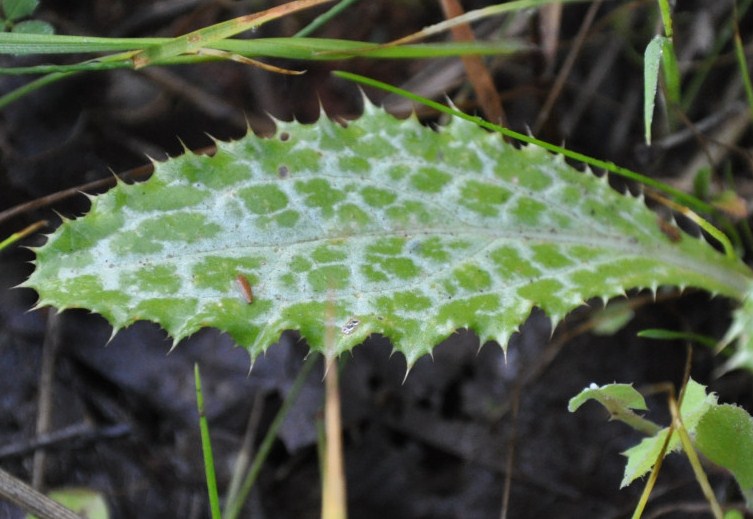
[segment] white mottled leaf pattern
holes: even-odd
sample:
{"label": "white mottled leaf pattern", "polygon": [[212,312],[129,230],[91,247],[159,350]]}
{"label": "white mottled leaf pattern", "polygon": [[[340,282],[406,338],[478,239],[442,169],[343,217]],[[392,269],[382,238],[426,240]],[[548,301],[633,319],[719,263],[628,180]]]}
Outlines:
{"label": "white mottled leaf pattern", "polygon": [[[133,185],[120,184],[106,194],[93,198],[89,214],[64,223],[37,252],[36,270],[25,284],[40,293],[39,305],[86,308],[105,316],[117,331],[137,320],[156,321],[177,341],[206,326],[224,330],[256,357],[286,329],[297,329],[315,350],[324,351],[327,326],[335,327],[329,353],[345,352],[375,332],[387,336],[411,364],[460,327],[476,330],[482,341],[495,340],[504,346],[535,305],[544,309],[555,322],[593,296],[608,299],[630,289],[663,285],[692,286],[742,300],[751,289],[751,271],[739,261],[725,257],[704,241],[682,233],[668,233],[640,198],[620,195],[602,178],[572,169],[563,159],[533,147],[516,149],[470,123],[458,120],[436,132],[413,119],[398,120],[369,104],[362,117],[343,126],[324,117],[312,125],[280,122],[273,138],[260,138],[251,134],[235,142],[219,143],[215,157],[187,154],[157,165],[152,179]],[[252,302],[239,286],[237,276],[247,279],[253,294]]]}

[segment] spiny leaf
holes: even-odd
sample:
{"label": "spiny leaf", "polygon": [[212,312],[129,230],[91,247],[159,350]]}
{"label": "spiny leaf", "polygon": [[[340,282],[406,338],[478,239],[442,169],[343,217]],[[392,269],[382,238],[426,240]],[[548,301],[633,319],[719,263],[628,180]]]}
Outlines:
{"label": "spiny leaf", "polygon": [[[345,352],[375,332],[387,336],[411,364],[460,327],[474,329],[483,341],[495,340],[504,346],[535,305],[548,312],[555,324],[567,313],[593,296],[608,299],[634,287],[655,289],[660,285],[694,286],[741,300],[752,287],[750,270],[740,262],[723,256],[702,240],[665,229],[641,199],[617,194],[603,178],[576,171],[559,158],[532,146],[518,150],[472,124],[458,120],[437,132],[425,128],[414,118],[400,121],[367,103],[364,116],[343,126],[323,117],[314,125],[280,122],[273,138],[263,139],[251,134],[235,142],[219,143],[214,157],[187,154],[157,165],[153,178],[141,184],[120,185],[95,199],[87,216],[64,223],[37,252],[36,270],[25,284],[40,293],[39,305],[86,308],[105,316],[117,331],[140,319],[158,322],[178,341],[205,326],[224,330],[256,357],[287,329],[298,329],[314,350],[324,351],[327,326],[337,326],[329,353]],[[252,304],[236,282],[241,275],[253,290]]]}

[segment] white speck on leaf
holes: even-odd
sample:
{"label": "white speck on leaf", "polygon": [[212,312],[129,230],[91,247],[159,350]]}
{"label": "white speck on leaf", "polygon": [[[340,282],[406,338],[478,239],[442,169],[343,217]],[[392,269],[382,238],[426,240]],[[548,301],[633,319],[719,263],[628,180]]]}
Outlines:
{"label": "white speck on leaf", "polygon": [[346,324],[342,326],[341,331],[344,335],[349,335],[353,333],[360,323],[359,319],[351,318]]}

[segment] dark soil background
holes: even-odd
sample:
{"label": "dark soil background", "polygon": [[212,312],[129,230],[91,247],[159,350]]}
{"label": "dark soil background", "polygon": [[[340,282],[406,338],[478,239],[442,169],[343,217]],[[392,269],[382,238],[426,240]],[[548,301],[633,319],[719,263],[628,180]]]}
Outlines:
{"label": "dark soil background", "polygon": [[[698,293],[661,292],[657,302],[643,294],[631,294],[638,314],[628,327],[611,337],[580,333],[594,311],[584,307],[552,332],[547,317],[536,311],[503,353],[498,344],[479,345],[477,336],[463,330],[437,347],[434,357],[421,359],[404,382],[405,362],[383,338],[374,338],[342,359],[341,387],[349,511],[352,518],[495,518],[581,517],[629,518],[643,485],[618,490],[625,462],[620,453],[641,438],[591,403],[574,415],[567,412],[567,400],[590,383],[633,382],[638,386],[681,381],[687,352],[683,344],[636,339],[636,331],[651,326],[720,336],[729,322],[730,303]],[[140,323],[110,339],[111,330],[101,318],[82,312],[33,311],[35,293],[14,287],[30,273],[33,254],[17,246],[0,254],[0,467],[29,482],[34,478],[46,489],[81,485],[104,493],[114,518],[208,517],[193,381],[193,363],[200,362],[221,488],[226,488],[254,408],[259,418],[250,424],[258,445],[303,363],[308,347],[287,332],[249,372],[249,356],[213,330],[201,332],[168,354],[170,343],[156,326]],[[329,75],[331,69],[351,70],[441,99],[446,95],[465,111],[479,112],[460,60],[380,61],[359,59],[334,63],[281,63],[309,71],[301,77],[280,76],[235,63],[79,75],[41,90],[0,111],[0,212],[34,200],[37,206],[0,220],[0,238],[42,218],[57,226],[61,215],[73,217],[85,211],[89,202],[79,195],[49,204],[43,196],[145,165],[147,156],[157,159],[213,145],[211,138],[239,138],[249,125],[261,134],[272,127],[270,117],[315,121],[322,108],[333,117],[356,118],[362,106],[358,87]],[[744,208],[751,191],[751,134],[740,74],[727,43],[678,126],[670,130],[659,109],[652,149],[643,146],[641,53],[660,26],[655,1],[567,5],[560,23],[546,24],[547,17],[532,11],[510,18],[485,20],[475,29],[482,38],[514,37],[533,46],[531,52],[486,60],[503,102],[509,126],[586,153],[646,172],[688,190],[699,167],[713,169],[712,191],[734,186]],[[54,24],[59,33],[104,36],[175,35],[274,4],[268,1],[198,0],[43,0],[38,16]],[[311,518],[319,516],[320,484],[316,434],[322,411],[322,366],[318,366],[287,419],[246,508],[246,518]],[[317,33],[321,36],[384,42],[443,19],[437,1],[363,0]],[[730,23],[733,2],[687,1],[679,2],[674,21],[685,89]],[[667,460],[644,517],[710,517],[687,460],[676,454]],[[722,361],[700,347],[693,350],[692,375],[727,400],[752,408],[751,377],[743,372],[711,377]],[[535,124],[591,8],[597,10],[545,123]],[[262,28],[256,36],[291,35],[313,18],[304,12]],[[723,502],[741,504],[733,479],[710,467],[711,482]],[[402,116],[414,107],[402,100],[367,89],[369,98]],[[36,433],[42,386],[52,390],[48,433]],[[651,397],[651,418],[667,424],[666,396]],[[742,41],[753,42],[753,16],[741,20]],[[0,92],[8,92],[29,79],[1,77]],[[0,501],[0,518],[23,517],[22,512]],[[44,362],[53,362],[51,381],[41,377]],[[3,58],[3,64],[33,63],[39,59]],[[494,3],[466,0],[466,10]],[[547,34],[557,46],[548,51],[541,44]],[[24,240],[25,246],[44,243],[41,235]],[[427,123],[437,122],[437,115],[420,110]]]}

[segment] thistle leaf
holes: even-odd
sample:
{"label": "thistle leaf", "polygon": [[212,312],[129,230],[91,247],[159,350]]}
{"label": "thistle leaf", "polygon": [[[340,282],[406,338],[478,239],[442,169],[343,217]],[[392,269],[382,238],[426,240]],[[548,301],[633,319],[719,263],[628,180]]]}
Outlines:
{"label": "thistle leaf", "polygon": [[235,142],[219,143],[214,157],[187,154],[156,165],[154,176],[143,184],[120,185],[93,200],[88,215],[64,223],[37,252],[36,270],[25,284],[40,293],[39,306],[87,308],[106,317],[116,331],[140,319],[158,322],[177,341],[207,326],[227,332],[255,358],[288,329],[299,330],[313,350],[324,351],[328,327],[334,328],[326,353],[345,352],[376,332],[387,336],[410,364],[459,328],[473,328],[483,341],[495,340],[504,346],[535,305],[547,312],[555,324],[568,312],[593,297],[608,299],[634,287],[655,289],[660,285],[693,286],[741,300],[753,285],[749,269],[738,260],[726,257],[702,240],[686,235],[645,208],[642,197],[622,196],[608,185],[606,178],[573,169],[563,159],[533,147],[517,149],[468,122],[458,120],[436,132],[424,127],[414,118],[401,121],[368,104],[362,117],[343,126],[323,117],[313,125],[279,122],[275,136],[265,139],[251,134]]}

